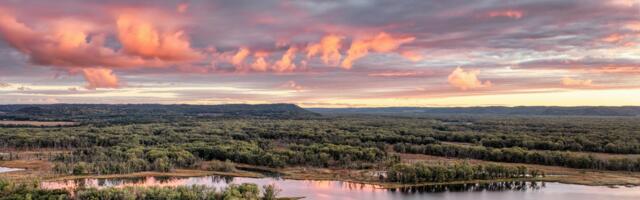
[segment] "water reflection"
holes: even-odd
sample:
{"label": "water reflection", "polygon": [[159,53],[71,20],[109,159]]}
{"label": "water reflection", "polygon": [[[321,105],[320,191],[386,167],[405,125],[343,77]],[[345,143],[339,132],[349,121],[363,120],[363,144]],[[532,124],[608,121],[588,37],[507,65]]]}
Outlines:
{"label": "water reflection", "polygon": [[428,185],[422,186],[416,186],[390,189],[390,191],[395,192],[397,191],[405,193],[430,193],[453,192],[470,192],[493,191],[517,191],[538,190],[545,186],[545,182],[536,182],[516,181],[511,182],[503,182],[481,183],[455,184]]}
{"label": "water reflection", "polygon": [[249,178],[222,176],[207,176],[205,177],[190,177],[186,178],[174,177],[151,177],[129,178],[95,179],[84,179],[61,181],[42,182],[42,187],[50,189],[66,189],[71,191],[83,187],[96,187],[94,188],[137,186],[145,187],[152,186],[177,186],[204,185],[221,189],[231,184],[253,183],[260,186],[274,184],[283,191],[279,195],[289,197],[307,197],[304,199],[365,199],[369,200],[384,199],[447,199],[478,200],[487,199],[496,200],[519,199],[523,200],[534,199],[548,199],[553,200],[576,199],[580,200],[587,199],[605,200],[612,199],[640,199],[640,189],[635,187],[629,188],[625,187],[617,188],[599,187],[537,182],[506,182],[441,185],[434,185],[388,189],[384,189],[375,185],[336,181],[291,180],[276,178]]}
{"label": "water reflection", "polygon": [[21,171],[25,169],[13,168],[0,167],[0,173],[5,173],[17,171]]}

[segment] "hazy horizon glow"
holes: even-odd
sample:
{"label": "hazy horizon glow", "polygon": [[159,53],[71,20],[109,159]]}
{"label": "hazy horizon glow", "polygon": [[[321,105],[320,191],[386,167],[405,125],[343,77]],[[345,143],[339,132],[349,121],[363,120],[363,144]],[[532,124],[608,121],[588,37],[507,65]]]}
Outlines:
{"label": "hazy horizon glow", "polygon": [[640,106],[640,0],[534,0],[512,1],[487,0],[481,1],[460,0],[444,1],[387,1],[383,0],[309,1],[268,0],[260,1],[205,1],[173,0],[134,3],[122,0],[94,1],[63,0],[52,2],[11,0],[0,3],[0,104],[31,103],[148,103],[181,104],[264,103],[294,103],[306,107],[463,106]]}

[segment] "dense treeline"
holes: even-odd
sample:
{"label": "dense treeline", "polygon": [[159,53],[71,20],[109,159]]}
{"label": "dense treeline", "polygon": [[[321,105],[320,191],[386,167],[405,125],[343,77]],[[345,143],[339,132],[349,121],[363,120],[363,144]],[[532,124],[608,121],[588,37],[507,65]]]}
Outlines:
{"label": "dense treeline", "polygon": [[200,143],[187,145],[186,149],[204,160],[230,160],[235,162],[266,166],[275,167],[283,167],[289,165],[305,165],[326,167],[331,166],[356,167],[363,167],[363,165],[355,165],[353,164],[374,163],[386,159],[386,153],[380,149],[374,148],[357,147],[344,145],[322,144],[314,144],[309,146],[303,145],[292,145],[287,149],[272,149],[268,147],[261,147],[255,143],[239,142],[230,142],[223,144],[217,144],[213,145]]}
{"label": "dense treeline", "polygon": [[372,117],[348,118],[341,117],[322,119],[290,120],[280,120],[232,119],[209,121],[197,119],[183,120],[173,123],[164,123],[99,126],[88,125],[76,127],[26,128],[0,128],[0,147],[6,147],[26,149],[31,148],[71,148],[101,146],[113,146],[125,143],[135,143],[149,145],[168,143],[185,143],[193,141],[208,141],[231,138],[241,140],[277,140],[289,143],[327,143],[357,146],[366,143],[378,143],[393,144],[397,143],[432,144],[440,141],[472,143],[495,148],[520,147],[540,150],[597,152],[627,154],[640,153],[640,118],[631,117],[623,118],[618,117],[598,118],[579,117],[557,118],[550,117],[508,118],[485,116],[483,118],[465,117],[447,117],[423,119]]}
{"label": "dense treeline", "polygon": [[413,116],[454,115],[500,115],[523,116],[640,116],[640,107],[636,106],[619,106],[611,107],[601,106],[597,107],[591,106],[564,107],[550,106],[525,106],[515,107],[493,106],[486,107],[390,107],[368,108],[310,108],[311,111],[327,114],[371,114],[397,116]]}
{"label": "dense treeline", "polygon": [[176,147],[156,148],[146,148],[142,147],[128,148],[121,147],[103,148],[96,147],[90,148],[75,149],[71,154],[60,154],[55,157],[53,161],[58,161],[54,167],[54,171],[58,173],[69,174],[100,174],[127,173],[143,171],[154,171],[167,172],[172,170],[177,167],[180,168],[189,168],[195,165],[197,158],[189,152]]}
{"label": "dense treeline", "polygon": [[200,105],[171,105],[149,104],[60,104],[38,105],[19,104],[17,105],[0,105],[0,120],[28,120],[51,121],[70,121],[97,124],[121,124],[161,122],[182,121],[196,118],[201,119],[236,118],[254,118],[285,119],[308,118],[318,117],[319,114],[311,112],[293,104],[254,104]]}
{"label": "dense treeline", "polygon": [[489,148],[481,146],[473,146],[446,144],[414,145],[408,144],[397,144],[393,146],[395,151],[405,153],[414,153],[441,156],[463,158],[468,158],[501,162],[524,163],[559,166],[575,168],[609,170],[640,171],[640,158],[633,159],[627,158],[620,158],[600,159],[590,155],[581,155],[569,152],[547,151],[530,151],[520,148]]}
{"label": "dense treeline", "polygon": [[451,165],[429,165],[422,163],[405,164],[401,163],[393,166],[388,170],[386,180],[391,182],[410,183],[439,182],[467,181],[472,180],[504,179],[507,178],[516,178],[537,177],[543,175],[542,171],[534,170],[528,170],[528,168],[524,166],[517,166],[515,167],[495,164],[477,165],[471,165],[465,162],[466,163]]}
{"label": "dense treeline", "polygon": [[[170,171],[176,168],[191,168],[200,161],[217,160],[271,167],[304,166],[353,168],[366,168],[383,167],[382,162],[395,159],[388,152],[390,146],[400,144],[409,147],[434,147],[434,149],[414,151],[404,150],[399,152],[417,153],[518,163],[529,163],[580,168],[634,171],[638,169],[636,157],[620,155],[620,158],[602,160],[585,154],[574,154],[563,151],[622,153],[626,154],[639,152],[640,139],[638,118],[613,118],[593,117],[589,118],[517,117],[508,118],[485,116],[481,118],[469,117],[399,118],[368,116],[370,117],[335,117],[319,119],[224,119],[211,120],[195,118],[166,123],[105,124],[95,125],[90,123],[75,127],[24,128],[0,128],[0,149],[8,151],[38,149],[69,150],[73,152],[53,157],[57,164],[55,170],[60,173],[124,173],[149,170],[160,171]],[[449,147],[450,142],[464,143],[464,147]],[[171,153],[162,151],[171,148]]]}
{"label": "dense treeline", "polygon": [[505,136],[501,137],[495,137],[482,139],[480,142],[483,146],[497,148],[520,147],[529,149],[546,150],[576,151],[598,152],[626,154],[636,154],[640,153],[640,144],[628,142],[629,141],[615,141],[615,143],[609,142],[603,145],[593,141],[588,140],[582,137],[578,137],[562,141],[544,141],[532,139],[523,139],[516,136]]}
{"label": "dense treeline", "polygon": [[17,184],[4,179],[0,178],[0,200],[31,200],[33,199],[42,200],[46,199],[61,200],[71,199],[68,191],[64,190],[47,190],[39,189],[39,183],[37,182]]}
{"label": "dense treeline", "polygon": [[273,185],[265,185],[262,193],[259,187],[254,184],[245,183],[240,185],[231,185],[221,191],[217,191],[216,188],[211,188],[203,186],[194,186],[164,187],[134,187],[118,188],[94,189],[96,188],[85,189],[77,192],[77,199],[89,199],[112,200],[130,199],[141,200],[237,200],[241,199],[246,200],[273,200],[277,199],[278,191]]}
{"label": "dense treeline", "polygon": [[178,146],[138,147],[104,147],[80,148],[69,153],[57,154],[53,159],[56,163],[53,169],[56,173],[69,174],[98,174],[129,173],[143,171],[154,171],[167,172],[179,168],[194,168],[197,162],[201,160],[227,160],[235,162],[262,166],[279,167],[302,165],[325,167],[334,166],[352,168],[360,168],[373,167],[374,164],[387,158],[387,154],[382,150],[375,148],[358,147],[343,145],[324,144],[302,145],[292,145],[287,149],[274,149],[267,144],[263,144],[241,141],[230,140],[223,143],[192,143]]}
{"label": "dense treeline", "polygon": [[246,183],[239,185],[232,184],[221,190],[214,188],[203,186],[156,187],[132,187],[118,188],[112,187],[103,189],[89,188],[79,188],[74,191],[75,195],[65,190],[52,190],[40,189],[37,182],[26,184],[16,184],[0,178],[0,200],[26,200],[39,199],[43,200],[47,199],[52,200],[87,200],[91,199],[102,200],[121,200],[125,199],[134,200],[235,200],[239,199],[256,200],[273,200],[277,199],[279,191],[274,185],[265,185],[262,190],[257,185]]}

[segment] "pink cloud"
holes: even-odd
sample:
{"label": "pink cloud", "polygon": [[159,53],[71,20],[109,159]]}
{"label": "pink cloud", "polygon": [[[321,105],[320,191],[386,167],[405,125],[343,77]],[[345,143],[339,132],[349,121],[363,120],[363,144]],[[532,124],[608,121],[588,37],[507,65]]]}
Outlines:
{"label": "pink cloud", "polygon": [[588,79],[576,79],[569,77],[563,77],[561,81],[561,82],[563,86],[572,87],[589,87],[593,86],[592,80]]}
{"label": "pink cloud", "polygon": [[199,59],[203,56],[195,50],[191,49],[189,40],[183,30],[161,30],[150,20],[145,16],[141,16],[128,12],[124,12],[117,17],[118,38],[126,52],[131,54],[140,56],[144,58],[167,60],[168,61],[186,61]]}
{"label": "pink cloud", "polygon": [[251,20],[253,24],[262,25],[272,25],[276,24],[281,21],[277,18],[273,16],[269,15],[260,15],[256,16]]}
{"label": "pink cloud", "polygon": [[335,66],[339,64],[342,57],[340,50],[342,46],[341,42],[343,37],[336,35],[328,35],[323,37],[319,43],[313,43],[308,45],[306,49],[307,51],[307,58],[310,58],[316,55],[320,54],[323,62],[326,64]]}
{"label": "pink cloud", "polygon": [[[9,11],[3,9],[0,13],[0,36],[9,44],[27,56],[32,63],[61,68],[72,74],[85,68],[93,68],[83,74],[90,87],[97,88],[103,87],[114,88],[118,79],[111,71],[115,69],[150,67],[165,67],[184,62],[188,62],[202,58],[200,53],[190,48],[190,43],[184,33],[169,23],[162,30],[148,19],[128,12],[124,12],[117,15],[115,23],[118,40],[123,48],[119,50],[107,47],[105,40],[108,35],[114,33],[107,29],[109,26],[88,19],[66,18],[53,18],[49,20],[44,20],[28,25],[20,21]],[[101,81],[89,80],[94,77],[102,77]],[[102,69],[97,71],[93,69],[98,67]]]}
{"label": "pink cloud", "polygon": [[181,3],[176,7],[176,11],[179,13],[186,13],[188,11],[189,5],[188,3]]}
{"label": "pink cloud", "polygon": [[346,58],[342,61],[341,66],[345,69],[350,69],[355,61],[367,55],[369,51],[380,52],[390,52],[397,49],[400,45],[411,42],[416,39],[413,37],[393,37],[386,33],[382,32],[374,37],[361,39],[357,39],[353,41],[347,53]]}
{"label": "pink cloud", "polygon": [[636,31],[640,31],[640,22],[631,22],[626,24],[625,23],[624,27],[629,30]]}
{"label": "pink cloud", "polygon": [[290,47],[283,55],[281,59],[277,61],[273,67],[274,71],[279,72],[291,72],[295,70],[296,69],[296,65],[294,62],[295,56],[296,58],[296,53],[297,49],[294,47]]}
{"label": "pink cloud", "polygon": [[37,31],[18,21],[14,16],[5,13],[0,15],[0,34],[9,44],[28,56],[33,63],[43,65],[50,65],[64,67],[79,67],[104,65],[109,66],[130,66],[146,63],[141,59],[120,54],[111,49],[104,47],[104,35],[100,34],[93,34],[90,38],[89,34],[93,31],[95,25],[89,22],[65,19],[50,23],[44,25],[42,29]]}
{"label": "pink cloud", "polygon": [[518,19],[522,18],[524,16],[524,12],[523,11],[515,10],[504,10],[500,11],[492,11],[487,14],[487,16],[494,18],[495,17],[505,17],[509,18]]}
{"label": "pink cloud", "polygon": [[465,90],[492,87],[492,83],[489,81],[483,81],[479,80],[477,76],[480,74],[480,70],[465,70],[461,67],[457,67],[448,77],[449,84],[462,90]]}
{"label": "pink cloud", "polygon": [[251,69],[255,71],[262,72],[264,72],[268,70],[269,64],[265,59],[268,55],[268,53],[267,52],[263,52],[257,51],[259,52],[254,53],[254,61],[251,65]]}
{"label": "pink cloud", "polygon": [[605,42],[614,43],[618,42],[624,39],[624,36],[620,34],[616,33],[614,33],[602,38],[601,40]]}
{"label": "pink cloud", "polygon": [[232,57],[230,62],[237,68],[235,69],[242,69],[244,64],[244,61],[250,54],[251,53],[249,49],[244,47],[239,49],[238,50],[233,57]]}
{"label": "pink cloud", "polygon": [[111,69],[103,68],[82,68],[82,73],[86,80],[87,80],[87,84],[86,89],[106,88],[117,88],[121,86],[118,79]]}
{"label": "pink cloud", "polygon": [[631,66],[605,66],[594,69],[584,69],[585,71],[599,73],[610,73],[629,74],[633,74],[635,75],[640,74],[640,66],[633,66],[629,65]]}
{"label": "pink cloud", "polygon": [[377,72],[369,73],[368,76],[373,77],[421,77],[433,75],[435,74],[431,71],[384,71],[382,72]]}
{"label": "pink cloud", "polygon": [[627,7],[632,7],[636,6],[639,2],[636,0],[609,0],[611,1],[607,1],[607,3],[614,6]]}
{"label": "pink cloud", "polygon": [[402,56],[409,60],[416,62],[420,61],[424,59],[424,56],[416,52],[412,51],[405,51],[401,53]]}
{"label": "pink cloud", "polygon": [[640,65],[635,60],[623,59],[605,59],[585,58],[580,59],[552,59],[536,61],[527,62],[519,64],[519,67],[527,69],[561,70],[578,72],[583,73],[603,74],[612,73],[623,75],[636,75],[640,73]]}

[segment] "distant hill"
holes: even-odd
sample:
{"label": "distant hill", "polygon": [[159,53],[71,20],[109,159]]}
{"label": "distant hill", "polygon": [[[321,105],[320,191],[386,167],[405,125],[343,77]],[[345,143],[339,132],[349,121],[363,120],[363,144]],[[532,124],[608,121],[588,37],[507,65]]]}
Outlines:
{"label": "distant hill", "polygon": [[640,116],[640,107],[629,106],[627,107],[549,107],[542,106],[522,107],[500,107],[494,106],[492,107],[453,107],[449,108],[441,107],[402,107],[368,108],[310,108],[307,110],[323,114],[358,114],[381,115],[421,116],[426,115],[526,115],[555,116]]}
{"label": "distant hill", "polygon": [[45,120],[63,120],[87,122],[146,122],[169,121],[192,118],[270,118],[306,118],[319,116],[319,114],[306,110],[294,104],[257,104],[253,105],[247,104],[205,105],[172,105],[150,104],[51,104],[49,105],[0,105],[0,119]]}

